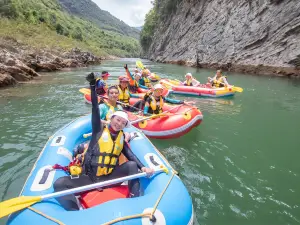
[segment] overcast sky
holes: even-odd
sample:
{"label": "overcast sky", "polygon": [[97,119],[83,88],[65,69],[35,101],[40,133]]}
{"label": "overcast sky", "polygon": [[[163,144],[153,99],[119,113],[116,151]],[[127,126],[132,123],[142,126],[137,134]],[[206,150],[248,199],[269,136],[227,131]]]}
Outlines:
{"label": "overcast sky", "polygon": [[142,26],[144,23],[144,19],[146,14],[152,7],[151,0],[91,0],[94,1],[100,8],[109,12],[114,16],[118,18],[126,23],[131,26],[134,27]]}

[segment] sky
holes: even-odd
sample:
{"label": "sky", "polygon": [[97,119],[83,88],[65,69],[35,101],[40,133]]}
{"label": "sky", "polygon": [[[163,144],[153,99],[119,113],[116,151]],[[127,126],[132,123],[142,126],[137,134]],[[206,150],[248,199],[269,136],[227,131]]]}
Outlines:
{"label": "sky", "polygon": [[145,16],[152,7],[151,0],[91,0],[94,2],[103,10],[105,10],[109,12],[114,16],[123,21],[130,26],[135,27],[143,26],[144,22]]}

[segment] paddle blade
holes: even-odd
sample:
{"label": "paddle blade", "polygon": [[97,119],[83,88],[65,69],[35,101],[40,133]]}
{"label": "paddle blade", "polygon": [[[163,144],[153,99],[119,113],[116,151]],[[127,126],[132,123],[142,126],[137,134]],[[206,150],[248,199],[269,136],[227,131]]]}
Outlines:
{"label": "paddle blade", "polygon": [[136,66],[141,69],[144,69],[144,66],[142,62],[140,61],[136,61]]}
{"label": "paddle blade", "polygon": [[26,208],[30,206],[35,203],[39,202],[42,200],[41,196],[20,196],[0,203],[0,218],[1,218],[10,214]]}
{"label": "paddle blade", "polygon": [[79,93],[80,92],[84,94],[91,94],[91,90],[87,88],[83,88],[79,89]]}
{"label": "paddle blade", "polygon": [[237,92],[241,92],[239,93],[243,92],[243,88],[239,87],[232,87],[233,90]]}

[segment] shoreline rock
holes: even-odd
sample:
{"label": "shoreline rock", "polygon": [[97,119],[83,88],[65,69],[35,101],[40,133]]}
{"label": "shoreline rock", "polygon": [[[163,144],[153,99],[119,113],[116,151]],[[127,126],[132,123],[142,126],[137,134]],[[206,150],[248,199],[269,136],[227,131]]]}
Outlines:
{"label": "shoreline rock", "polygon": [[300,67],[279,67],[264,65],[246,65],[227,63],[228,64],[212,63],[198,63],[198,64],[188,61],[181,60],[177,61],[161,61],[157,60],[157,62],[164,63],[174,64],[187,66],[201,68],[216,69],[221,69],[224,71],[242,73],[246,74],[265,75],[282,76],[291,77],[295,77],[300,78]]}
{"label": "shoreline rock", "polygon": [[0,46],[0,87],[11,86],[23,81],[29,81],[35,77],[40,76],[39,72],[49,72],[62,70],[64,68],[68,68],[85,67],[89,65],[101,64],[102,58],[96,56],[89,52],[82,51],[78,48],[75,48],[70,51],[63,51],[60,49],[35,49],[10,38],[4,39],[0,38],[1,43]]}

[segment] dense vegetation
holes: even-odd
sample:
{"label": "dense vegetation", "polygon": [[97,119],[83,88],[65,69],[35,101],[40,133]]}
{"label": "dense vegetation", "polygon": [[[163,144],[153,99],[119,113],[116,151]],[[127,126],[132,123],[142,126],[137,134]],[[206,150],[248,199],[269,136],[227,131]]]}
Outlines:
{"label": "dense vegetation", "polygon": [[179,5],[182,0],[155,0],[151,3],[153,3],[153,7],[148,13],[146,16],[144,25],[140,35],[140,41],[144,51],[147,52],[153,40],[153,35],[159,23],[166,20],[168,17],[169,19],[171,14],[175,13]]}
{"label": "dense vegetation", "polygon": [[90,0],[59,0],[59,2],[65,10],[72,14],[79,16],[79,17],[95,23],[99,27],[102,29],[116,32],[125,35],[133,37],[137,39],[139,38],[139,31],[136,29],[129,26],[122,21],[113,16],[108,12],[100,9],[95,3]]}
{"label": "dense vegetation", "polygon": [[[37,36],[41,37],[42,33],[41,32],[47,33],[51,36],[44,36],[42,43],[46,44],[51,42],[51,39],[60,40],[64,40],[63,43],[59,41],[57,45],[61,47],[74,47],[79,46],[84,49],[89,50],[95,53],[106,55],[109,54],[124,57],[132,57],[140,55],[140,47],[137,39],[115,32],[100,29],[97,25],[91,22],[70,14],[63,10],[60,4],[55,0],[1,0],[0,2],[1,30],[0,35],[14,38],[18,37],[26,42],[33,41]],[[68,40],[75,45],[67,44]],[[8,20],[2,19],[4,17],[10,18]],[[28,38],[34,39],[29,41]]]}

